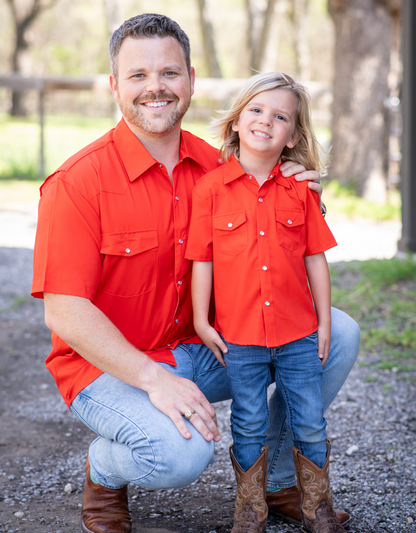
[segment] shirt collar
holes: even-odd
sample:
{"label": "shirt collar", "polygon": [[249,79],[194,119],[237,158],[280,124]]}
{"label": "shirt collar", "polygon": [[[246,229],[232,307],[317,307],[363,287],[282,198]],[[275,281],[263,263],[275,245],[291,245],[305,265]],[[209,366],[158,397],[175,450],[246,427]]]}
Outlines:
{"label": "shirt collar", "polygon": [[[224,183],[227,184],[242,176],[246,175],[246,173],[241,166],[238,160],[233,156],[229,161],[228,166],[224,167],[226,170],[224,178]],[[283,177],[280,171],[281,162],[278,162],[270,174],[274,174],[274,178],[277,183],[287,188],[291,188],[287,178]]]}
{"label": "shirt collar", "polygon": [[[158,163],[148,152],[130,129],[123,118],[118,124],[114,131],[114,141],[127,172],[130,181],[134,181],[154,165]],[[207,167],[202,161],[201,156],[190,141],[191,133],[181,130],[180,154],[179,158],[181,162],[185,158],[193,159],[206,173]]]}

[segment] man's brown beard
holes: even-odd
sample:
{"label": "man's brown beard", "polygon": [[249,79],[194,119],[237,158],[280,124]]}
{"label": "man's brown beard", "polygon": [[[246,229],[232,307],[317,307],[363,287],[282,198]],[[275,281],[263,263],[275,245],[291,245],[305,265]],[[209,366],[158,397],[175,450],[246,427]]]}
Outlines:
{"label": "man's brown beard", "polygon": [[128,122],[133,124],[143,131],[149,134],[158,134],[167,133],[173,129],[186,113],[190,105],[191,95],[189,95],[189,99],[183,102],[180,106],[176,106],[175,111],[167,117],[167,122],[163,127],[163,129],[155,128],[153,122],[144,117],[140,110],[140,107],[143,102],[162,101],[178,102],[179,100],[174,94],[166,92],[144,94],[133,101],[133,106],[127,105],[119,98],[119,106],[122,114]]}

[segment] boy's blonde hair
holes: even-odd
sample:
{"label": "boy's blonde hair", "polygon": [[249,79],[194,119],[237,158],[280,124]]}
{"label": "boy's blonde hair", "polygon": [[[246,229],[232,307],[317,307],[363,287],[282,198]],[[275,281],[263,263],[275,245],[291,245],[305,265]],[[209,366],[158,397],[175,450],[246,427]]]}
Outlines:
{"label": "boy's blonde hair", "polygon": [[238,160],[239,152],[239,134],[232,130],[233,123],[237,122],[244,107],[258,94],[264,91],[276,89],[284,89],[290,92],[296,99],[298,104],[295,120],[295,133],[298,139],[296,145],[292,148],[285,147],[281,155],[283,161],[290,160],[301,164],[308,170],[316,170],[320,172],[326,169],[326,154],[316,137],[312,127],[310,99],[304,86],[296,82],[288,75],[278,72],[272,72],[252,76],[247,82],[236,94],[231,101],[229,109],[218,111],[219,117],[212,120],[209,130],[215,133],[223,142],[220,152],[221,161],[227,161],[234,155]]}

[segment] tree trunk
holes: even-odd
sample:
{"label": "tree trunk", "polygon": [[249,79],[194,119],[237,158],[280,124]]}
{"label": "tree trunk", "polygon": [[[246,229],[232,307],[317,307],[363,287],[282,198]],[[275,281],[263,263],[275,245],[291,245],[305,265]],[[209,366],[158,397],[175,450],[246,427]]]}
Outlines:
{"label": "tree trunk", "polygon": [[198,0],[199,17],[201,29],[204,54],[209,77],[218,78],[222,78],[222,74],[217,55],[215,44],[213,28],[208,12],[206,0]]}
{"label": "tree trunk", "polygon": [[250,61],[249,68],[250,74],[254,74],[260,71],[264,60],[272,24],[273,20],[273,16],[277,0],[268,0],[264,10],[260,9],[258,3],[253,0],[247,0],[245,1],[248,24],[247,37],[248,35],[247,43],[250,55]]}
{"label": "tree trunk", "polygon": [[291,18],[293,26],[293,34],[296,63],[296,70],[302,81],[309,81],[311,77],[311,65],[308,41],[307,22],[307,17],[309,4],[309,0],[291,0]]}
{"label": "tree trunk", "polygon": [[329,9],[335,25],[335,75],[333,89],[334,94],[332,128],[332,165],[330,169],[330,177],[338,179],[341,183],[354,185],[358,194],[370,200],[382,203],[386,200],[386,184],[388,161],[388,129],[387,110],[383,102],[390,96],[389,82],[390,60],[392,45],[393,15],[393,3],[397,9],[398,0],[329,0]]}
{"label": "tree trunk", "polygon": [[120,27],[123,22],[124,18],[123,18],[121,2],[120,0],[104,0],[104,7],[106,16],[108,35],[109,33],[110,38],[114,31]]}
{"label": "tree trunk", "polygon": [[[22,13],[21,6],[19,0],[6,0],[10,8],[15,28],[15,34],[13,51],[11,59],[11,70],[15,73],[22,73],[22,58],[24,53],[30,45],[26,39],[26,33],[29,28],[41,13],[55,4],[57,0],[52,0],[42,3],[42,0],[33,0],[24,13]],[[25,116],[27,113],[24,103],[25,91],[12,91],[12,105],[10,111],[11,116]]]}

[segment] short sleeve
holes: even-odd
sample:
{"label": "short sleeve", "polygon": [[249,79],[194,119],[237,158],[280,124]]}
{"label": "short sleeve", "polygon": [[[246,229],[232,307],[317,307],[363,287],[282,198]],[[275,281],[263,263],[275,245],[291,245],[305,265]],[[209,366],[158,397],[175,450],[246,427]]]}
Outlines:
{"label": "short sleeve", "polygon": [[212,242],[212,211],[210,199],[205,200],[200,197],[198,193],[198,185],[193,189],[192,200],[192,212],[186,252],[185,257],[190,260],[201,261],[213,261]]}
{"label": "short sleeve", "polygon": [[337,245],[337,243],[324,218],[321,213],[320,208],[320,199],[318,194],[310,189],[306,185],[305,190],[305,211],[306,233],[306,247],[305,256],[321,253]]}
{"label": "short sleeve", "polygon": [[43,292],[73,295],[93,299],[99,283],[101,263],[100,245],[101,237],[100,220],[98,214],[89,201],[74,187],[59,177],[54,176],[43,188],[39,204],[38,223],[34,254],[34,273],[31,294],[37,298],[43,298]]}

